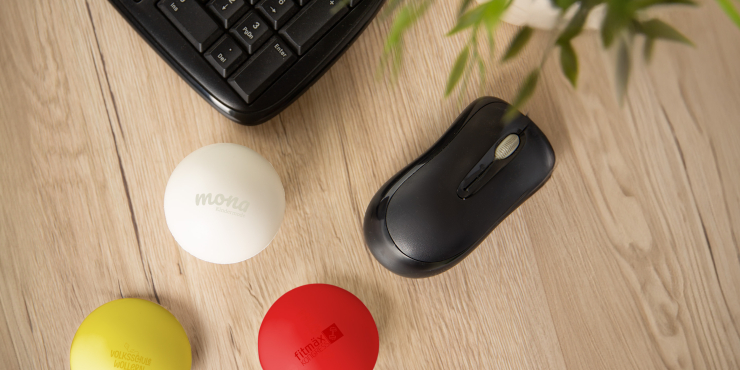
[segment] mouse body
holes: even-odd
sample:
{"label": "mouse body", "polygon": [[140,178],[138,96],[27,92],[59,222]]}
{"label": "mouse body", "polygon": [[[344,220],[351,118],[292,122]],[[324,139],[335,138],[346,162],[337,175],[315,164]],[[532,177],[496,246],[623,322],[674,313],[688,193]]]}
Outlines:
{"label": "mouse body", "polygon": [[364,236],[370,251],[381,264],[398,275],[414,278],[429,277],[443,272],[460,262],[478,246],[493,230],[496,226],[540,188],[551,176],[555,162],[554,151],[544,134],[528,117],[521,115],[507,123],[502,120],[509,104],[497,98],[485,97],[477,100],[467,107],[450,128],[429,150],[385,183],[372,199],[366,211],[364,222]]}

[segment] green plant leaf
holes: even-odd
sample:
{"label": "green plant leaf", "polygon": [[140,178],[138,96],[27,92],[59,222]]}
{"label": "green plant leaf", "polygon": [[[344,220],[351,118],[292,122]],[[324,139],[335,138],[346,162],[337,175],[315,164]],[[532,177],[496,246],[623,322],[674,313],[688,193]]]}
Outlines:
{"label": "green plant leaf", "polygon": [[468,11],[464,14],[458,18],[457,24],[448,32],[447,36],[450,36],[472,27],[480,23],[482,19],[486,9],[485,4],[482,4]]}
{"label": "green plant leaf", "polygon": [[558,38],[558,43],[569,42],[583,31],[583,28],[590,12],[593,8],[588,5],[582,5],[567,25],[560,34]]}
{"label": "green plant leaf", "polygon": [[401,7],[398,12],[392,24],[388,35],[386,41],[384,49],[384,53],[387,54],[395,50],[400,50],[402,39],[405,32],[427,11],[432,0],[427,0],[418,5],[414,4],[408,4]]}
{"label": "green plant leaf", "polygon": [[408,29],[413,22],[412,12],[412,8],[408,6],[404,6],[397,14],[392,24],[386,40],[385,49],[386,54],[394,48],[394,46],[400,44],[403,33]]}
{"label": "green plant leaf", "polygon": [[466,11],[470,6],[473,0],[462,0],[458,13],[458,17],[459,17],[465,13]]}
{"label": "green plant leaf", "polygon": [[384,69],[387,68],[391,71],[391,80],[394,82],[401,67],[403,56],[403,36],[427,11],[429,7],[435,0],[420,0],[412,2],[403,3],[408,0],[388,0],[388,5],[398,9],[395,15],[385,43],[383,52],[378,70],[378,75],[382,74]]}
{"label": "green plant leaf", "polygon": [[490,0],[471,9],[459,16],[456,25],[446,34],[449,36],[453,35],[469,28],[473,28],[485,22],[487,29],[491,29],[498,23],[503,12],[508,6],[508,0]]}
{"label": "green plant leaf", "polygon": [[495,38],[493,32],[493,30],[485,29],[488,43],[488,49],[489,55],[493,56],[495,52]]}
{"label": "green plant leaf", "polygon": [[456,62],[454,64],[448,80],[446,89],[445,96],[449,96],[459,82],[467,66],[470,55],[470,47],[466,46],[462,51],[457,58]]}
{"label": "green plant leaf", "polygon": [[658,19],[652,19],[644,22],[640,22],[638,31],[646,36],[650,39],[661,39],[679,42],[693,46],[692,42],[682,34],[674,28],[666,23]]}
{"label": "green plant leaf", "polygon": [[483,95],[486,84],[486,68],[482,58],[478,57],[477,58],[477,62],[479,69],[480,78],[479,89],[479,95]]}
{"label": "green plant leaf", "polygon": [[644,46],[644,50],[643,52],[645,61],[649,62],[651,61],[654,48],[655,40],[651,38],[647,37],[645,41]]}
{"label": "green plant leaf", "polygon": [[632,0],[633,5],[632,5],[634,9],[641,10],[654,6],[659,5],[683,5],[696,6],[698,5],[695,1],[691,0]]}
{"label": "green plant leaf", "polygon": [[623,102],[628,85],[631,68],[631,58],[627,42],[623,40],[620,44],[617,52],[616,75],[616,81],[617,94],[619,98],[620,104]]}
{"label": "green plant leaf", "polygon": [[533,29],[527,26],[521,29],[513,39],[501,61],[505,61],[517,55],[524,47],[530,39],[533,33]]}
{"label": "green plant leaf", "polygon": [[729,0],[716,0],[722,10],[726,13],[731,20],[740,28],[740,13],[733,3]]}
{"label": "green plant leaf", "polygon": [[534,92],[538,82],[540,70],[536,69],[529,74],[520,88],[517,96],[505,114],[503,119],[505,122],[509,122],[518,116],[520,108],[530,99]]}
{"label": "green plant leaf", "polygon": [[572,46],[570,42],[560,44],[561,53],[560,55],[561,67],[565,76],[566,76],[574,88],[577,84],[579,66],[578,65],[578,60],[575,51]]}
{"label": "green plant leaf", "polygon": [[488,30],[493,30],[495,26],[499,23],[504,11],[508,8],[509,4],[509,0],[491,0],[483,4],[486,6],[483,18],[483,22]]}
{"label": "green plant leaf", "polygon": [[561,9],[562,10],[566,10],[576,2],[576,0],[551,0],[552,5]]}
{"label": "green plant leaf", "polygon": [[611,46],[618,35],[623,31],[631,24],[631,20],[635,18],[636,14],[635,13],[636,10],[632,1],[616,0],[609,0],[605,16],[601,26],[601,36],[603,45],[607,48]]}
{"label": "green plant leaf", "polygon": [[387,0],[386,5],[384,6],[380,16],[382,20],[383,19],[386,19],[396,12],[396,11],[402,4],[405,0]]}

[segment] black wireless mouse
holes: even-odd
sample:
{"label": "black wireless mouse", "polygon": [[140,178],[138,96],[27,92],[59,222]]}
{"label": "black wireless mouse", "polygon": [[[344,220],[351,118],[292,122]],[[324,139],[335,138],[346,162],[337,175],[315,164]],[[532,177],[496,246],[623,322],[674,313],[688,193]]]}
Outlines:
{"label": "black wireless mouse", "polygon": [[535,123],[525,116],[521,115],[507,123],[502,120],[509,104],[497,98],[485,97],[477,100],[467,107],[441,139],[424,154],[384,184],[371,201],[365,214],[364,225],[365,240],[371,252],[382,265],[398,275],[415,278],[429,277],[443,272],[460,262],[478,246],[494,229],[503,220],[542,186],[550,178],[555,162],[555,156],[549,141]]}

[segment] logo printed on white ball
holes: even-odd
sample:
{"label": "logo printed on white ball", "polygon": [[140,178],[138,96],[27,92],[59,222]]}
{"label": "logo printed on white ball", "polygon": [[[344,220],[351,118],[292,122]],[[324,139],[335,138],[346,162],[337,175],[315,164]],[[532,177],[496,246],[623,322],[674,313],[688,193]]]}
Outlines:
{"label": "logo printed on white ball", "polygon": [[240,203],[238,197],[231,196],[227,198],[222,194],[217,194],[214,199],[211,192],[207,194],[196,194],[195,198],[195,202],[196,206],[201,205],[222,205],[225,203],[226,206],[232,206],[232,208],[245,212],[248,210],[250,203],[245,200]]}

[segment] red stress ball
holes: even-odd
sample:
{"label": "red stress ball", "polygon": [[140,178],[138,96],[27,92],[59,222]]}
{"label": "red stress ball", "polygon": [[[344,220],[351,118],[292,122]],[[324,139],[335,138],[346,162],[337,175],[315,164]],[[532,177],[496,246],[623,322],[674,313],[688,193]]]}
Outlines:
{"label": "red stress ball", "polygon": [[376,362],[379,349],[379,338],[375,321],[366,306],[353,294],[336,286],[324,284],[310,284],[293,289],[277,300],[268,311],[260,327],[258,343],[260,362],[264,370],[290,370],[294,369],[309,370],[372,370]]}

